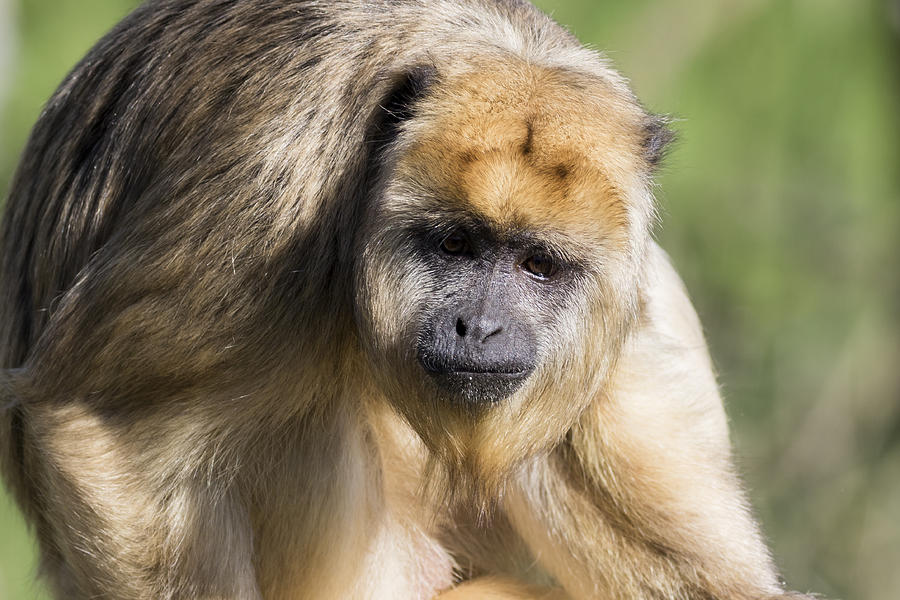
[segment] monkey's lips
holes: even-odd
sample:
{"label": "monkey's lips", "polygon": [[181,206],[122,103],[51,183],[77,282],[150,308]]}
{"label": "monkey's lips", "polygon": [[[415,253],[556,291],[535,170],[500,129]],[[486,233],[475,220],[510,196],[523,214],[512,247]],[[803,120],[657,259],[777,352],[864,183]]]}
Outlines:
{"label": "monkey's lips", "polygon": [[419,359],[425,371],[439,388],[455,400],[470,404],[493,404],[509,396],[521,386],[534,369],[515,365],[502,365],[480,366],[464,364],[441,364]]}

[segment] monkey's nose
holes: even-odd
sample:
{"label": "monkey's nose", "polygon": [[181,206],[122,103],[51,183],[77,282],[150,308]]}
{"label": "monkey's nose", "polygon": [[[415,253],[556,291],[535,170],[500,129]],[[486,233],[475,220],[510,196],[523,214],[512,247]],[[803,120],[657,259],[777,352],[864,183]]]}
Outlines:
{"label": "monkey's nose", "polygon": [[534,349],[530,339],[512,323],[499,316],[481,313],[458,313],[450,319],[437,326],[427,353],[431,358],[432,370],[474,373],[498,373],[509,374],[529,371],[533,365]]}
{"label": "monkey's nose", "polygon": [[469,306],[455,307],[427,324],[418,344],[418,359],[427,374],[451,397],[467,403],[494,403],[514,392],[534,371],[536,364],[536,348],[533,338],[524,324],[516,321],[506,306],[486,306],[482,303],[474,303]]}
{"label": "monkey's nose", "polygon": [[484,344],[492,337],[501,334],[504,330],[504,325],[498,319],[494,319],[484,316],[479,316],[469,320],[461,316],[457,318],[455,329],[459,338],[467,338],[471,342]]}

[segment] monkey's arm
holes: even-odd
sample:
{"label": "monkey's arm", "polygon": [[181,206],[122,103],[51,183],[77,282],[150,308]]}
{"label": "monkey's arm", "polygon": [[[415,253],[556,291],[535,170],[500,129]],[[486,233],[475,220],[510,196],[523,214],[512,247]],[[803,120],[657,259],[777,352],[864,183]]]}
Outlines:
{"label": "monkey's arm", "polygon": [[171,411],[153,423],[135,419],[126,423],[122,415],[106,413],[82,401],[49,401],[32,399],[23,403],[26,440],[21,450],[32,500],[43,510],[34,522],[39,535],[55,544],[43,560],[42,569],[56,598],[238,598],[251,600],[259,597],[251,561],[252,539],[247,512],[238,490],[210,471],[192,472],[191,467],[201,449],[196,437],[205,424],[201,423],[179,433],[169,423],[188,424],[198,416]]}
{"label": "monkey's arm", "polygon": [[681,283],[662,250],[655,246],[651,249],[645,311],[634,335],[628,340],[607,392],[590,406],[560,448],[527,468],[508,503],[511,520],[536,557],[574,598],[723,598],[733,599],[777,597],[783,593],[732,466],[726,420],[699,322]]}

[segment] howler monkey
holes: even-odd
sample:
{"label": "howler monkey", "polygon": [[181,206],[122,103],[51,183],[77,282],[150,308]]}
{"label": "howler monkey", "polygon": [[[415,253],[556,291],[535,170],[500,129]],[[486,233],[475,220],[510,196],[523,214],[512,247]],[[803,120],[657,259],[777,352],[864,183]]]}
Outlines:
{"label": "howler monkey", "polygon": [[669,136],[663,119],[647,113],[608,63],[526,2],[511,0],[149,0],[105,36],[61,84],[33,129],[6,206],[0,249],[0,434],[4,473],[39,540],[43,572],[58,598],[167,599],[409,598],[750,599],[784,595],[732,467],[726,423],[699,324],[677,276],[651,237],[654,209],[650,182]]}

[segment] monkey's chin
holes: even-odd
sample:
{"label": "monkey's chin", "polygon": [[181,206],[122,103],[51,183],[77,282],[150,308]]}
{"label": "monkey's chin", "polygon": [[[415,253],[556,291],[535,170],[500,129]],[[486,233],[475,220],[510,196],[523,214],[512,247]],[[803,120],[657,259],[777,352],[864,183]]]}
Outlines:
{"label": "monkey's chin", "polygon": [[449,402],[474,406],[487,406],[499,403],[519,389],[531,374],[531,370],[524,370],[509,372],[442,371],[425,370],[432,380],[441,391],[443,397],[447,398]]}

